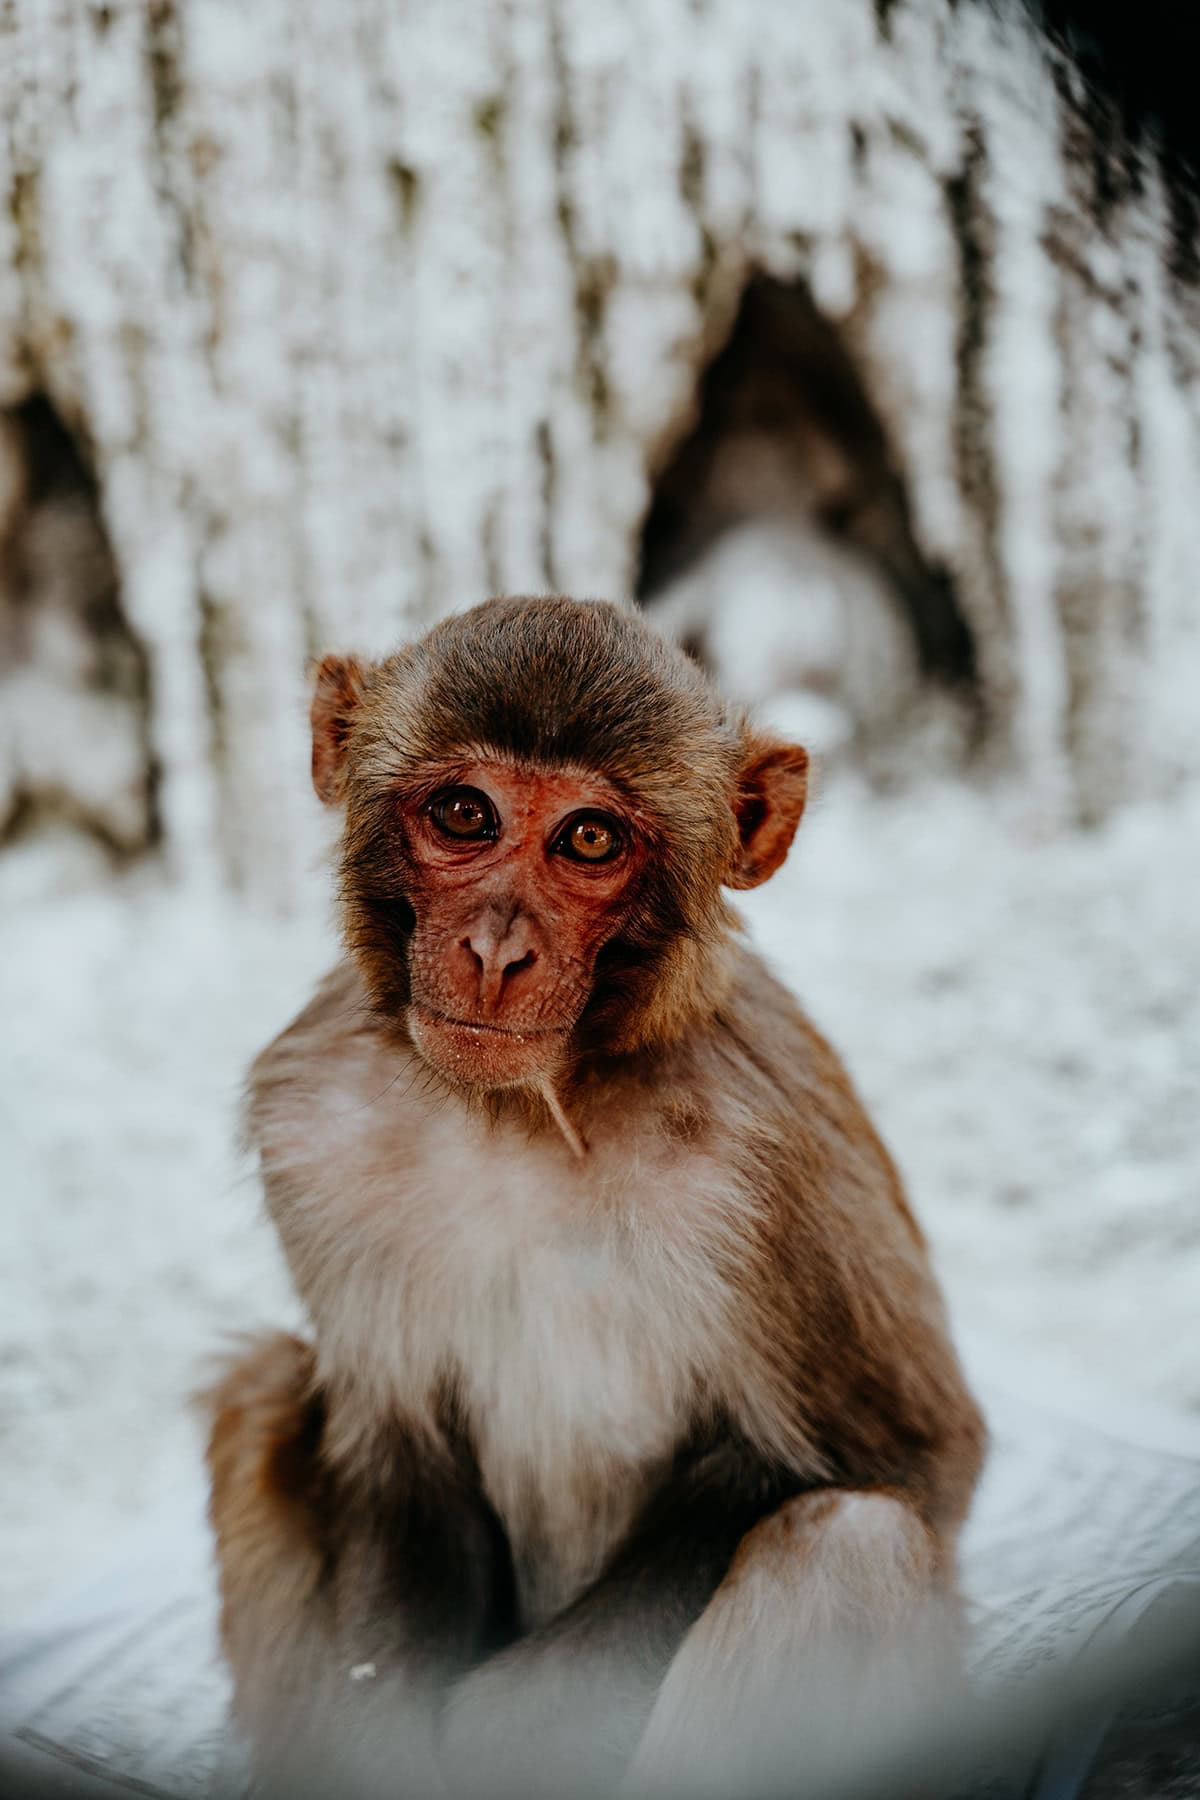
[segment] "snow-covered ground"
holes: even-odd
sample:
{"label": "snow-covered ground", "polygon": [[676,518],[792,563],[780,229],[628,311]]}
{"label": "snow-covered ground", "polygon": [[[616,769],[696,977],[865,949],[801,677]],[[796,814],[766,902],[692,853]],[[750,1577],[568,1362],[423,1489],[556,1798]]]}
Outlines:
{"label": "snow-covered ground", "polygon": [[[905,1170],[959,1318],[1022,1350],[1044,1351],[1114,1391],[1200,1409],[1200,1032],[1200,792],[1137,806],[1097,833],[1044,838],[1014,792],[940,780],[884,797],[846,770],[824,784],[785,871],[744,906],[758,940],[844,1052]],[[228,895],[181,894],[144,879],[120,889],[82,879],[35,900],[39,870],[8,859],[0,964],[0,1131],[3,1143],[0,1261],[0,1614],[11,1615],[95,1558],[119,1524],[179,1479],[195,1450],[186,1397],[229,1332],[294,1316],[252,1179],[232,1149],[239,1074],[252,1051],[293,1012],[335,951],[317,873],[309,912],[290,920],[255,916]]]}

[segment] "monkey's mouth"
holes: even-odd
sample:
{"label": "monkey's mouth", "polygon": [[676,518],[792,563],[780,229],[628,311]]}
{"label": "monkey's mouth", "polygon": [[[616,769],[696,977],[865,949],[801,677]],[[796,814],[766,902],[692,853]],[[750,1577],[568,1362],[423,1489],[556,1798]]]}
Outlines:
{"label": "monkey's mouth", "polygon": [[408,1008],[408,1023],[413,1042],[419,1054],[446,1078],[466,1085],[499,1088],[516,1085],[545,1076],[559,1064],[570,1027],[512,1027],[456,1018],[416,1000]]}

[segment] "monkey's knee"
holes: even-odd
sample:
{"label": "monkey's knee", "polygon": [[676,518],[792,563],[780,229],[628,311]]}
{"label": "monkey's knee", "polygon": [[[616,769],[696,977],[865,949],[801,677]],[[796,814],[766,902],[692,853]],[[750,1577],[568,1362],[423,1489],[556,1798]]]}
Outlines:
{"label": "monkey's knee", "polygon": [[820,1490],[797,1497],[760,1522],[742,1541],[726,1579],[727,1585],[754,1584],[801,1598],[815,1630],[823,1618],[840,1617],[848,1626],[858,1622],[877,1633],[911,1617],[913,1604],[936,1587],[941,1557],[935,1539],[912,1507],[903,1498],[875,1491]]}
{"label": "monkey's knee", "polygon": [[932,1690],[944,1668],[938,1545],[917,1514],[904,1500],[883,1493],[825,1490],[798,1496],[761,1521],[743,1539],[723,1582],[682,1645],[666,1676],[626,1783],[627,1794],[727,1793],[734,1772],[760,1761],[764,1778],[801,1766],[833,1772],[864,1730],[885,1732]]}
{"label": "monkey's knee", "polygon": [[298,1633],[319,1585],[324,1561],[321,1540],[323,1478],[318,1454],[323,1420],[321,1403],[315,1387],[313,1353],[301,1340],[283,1334],[264,1339],[236,1361],[206,1397],[212,1415],[207,1454],[210,1482],[210,1516],[215,1538],[221,1602],[221,1636],[234,1675],[239,1715],[253,1709],[253,1690],[270,1681],[270,1666]]}

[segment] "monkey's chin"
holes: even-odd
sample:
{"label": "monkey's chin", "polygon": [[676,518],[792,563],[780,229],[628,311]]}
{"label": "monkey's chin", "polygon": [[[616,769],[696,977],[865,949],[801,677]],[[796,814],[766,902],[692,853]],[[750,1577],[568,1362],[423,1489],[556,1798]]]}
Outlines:
{"label": "monkey's chin", "polygon": [[495,1090],[533,1084],[540,1085],[561,1066],[568,1033],[565,1028],[522,1032],[455,1019],[415,1002],[408,1007],[407,1021],[413,1045],[423,1060],[446,1079],[459,1086]]}

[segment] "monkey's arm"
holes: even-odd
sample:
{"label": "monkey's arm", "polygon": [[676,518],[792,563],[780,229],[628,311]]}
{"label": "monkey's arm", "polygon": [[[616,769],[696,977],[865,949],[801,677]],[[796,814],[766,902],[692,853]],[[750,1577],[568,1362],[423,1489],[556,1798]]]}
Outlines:
{"label": "monkey's arm", "polygon": [[912,1503],[899,1493],[826,1487],[786,1501],[746,1535],[716,1593],[681,1645],[656,1696],[653,1711],[620,1788],[620,1800],[672,1800],[675,1795],[716,1798],[741,1791],[794,1792],[800,1770],[805,1795],[843,1790],[857,1766],[865,1779],[935,1703],[943,1711],[955,1696],[955,1619],[941,1544]]}
{"label": "monkey's arm", "polygon": [[351,1479],[332,1468],[326,1454],[326,1402],[315,1385],[312,1350],[295,1338],[280,1335],[262,1340],[228,1372],[211,1397],[213,1421],[208,1452],[221,1598],[221,1639],[235,1679],[235,1715],[252,1744],[259,1769],[286,1791],[353,1790],[355,1775],[369,1792],[385,1779],[389,1795],[432,1796],[443,1790],[433,1745],[436,1710],[445,1683],[488,1651],[498,1614],[511,1609],[511,1577],[501,1533],[483,1499],[451,1459],[398,1429],[380,1457],[378,1477]]}
{"label": "monkey's arm", "polygon": [[716,1592],[746,1532],[802,1485],[796,1476],[769,1462],[744,1442],[732,1436],[681,1458],[597,1580],[556,1618],[495,1656],[451,1689],[443,1722],[443,1761],[451,1787],[461,1794],[520,1795],[604,1792],[614,1788],[646,1725],[656,1693],[679,1646]]}

